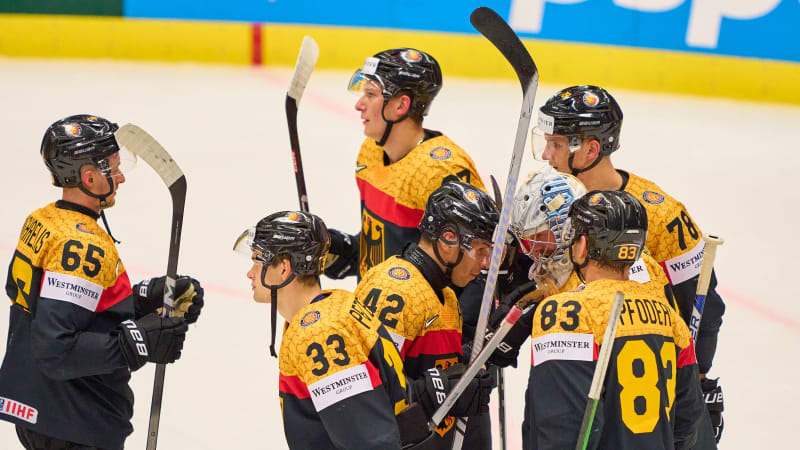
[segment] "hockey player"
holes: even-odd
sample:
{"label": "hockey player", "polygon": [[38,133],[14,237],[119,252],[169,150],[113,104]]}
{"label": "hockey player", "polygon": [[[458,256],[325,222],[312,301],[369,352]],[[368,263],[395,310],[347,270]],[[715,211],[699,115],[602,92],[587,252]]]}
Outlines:
{"label": "hockey player", "polygon": [[409,48],[399,48],[380,52],[366,59],[364,65],[353,74],[347,89],[360,95],[354,107],[360,113],[366,138],[362,145],[357,159],[355,171],[361,202],[361,231],[356,235],[349,235],[331,229],[331,257],[324,273],[333,279],[356,275],[360,278],[371,268],[391,256],[400,254],[407,242],[417,242],[420,236],[417,226],[422,216],[428,197],[450,174],[479,188],[485,188],[468,154],[441,132],[423,128],[423,121],[442,85],[442,75],[438,62],[427,53]]}
{"label": "hockey player", "polygon": [[[404,361],[406,376],[417,380],[427,373],[440,371],[455,383],[464,366],[458,363],[462,356],[461,336],[462,318],[459,303],[451,286],[464,287],[489,265],[491,250],[491,237],[499,217],[496,206],[488,195],[472,185],[455,180],[448,180],[431,194],[419,225],[422,236],[417,243],[410,243],[401,255],[391,257],[368,271],[356,289],[355,295],[376,314],[389,331]],[[462,396],[463,401],[450,411],[455,416],[485,416],[493,381],[487,373],[481,373],[470,385]],[[454,433],[455,417],[449,416],[435,429],[436,448],[450,448]],[[468,449],[489,445],[478,436],[491,435],[480,427],[474,427],[467,433],[465,445]],[[443,395],[436,403],[421,399],[429,418],[443,399]],[[484,420],[470,420],[477,424],[483,424]]]}
{"label": "hockey player", "polygon": [[188,277],[180,277],[175,292],[176,306],[186,317],[163,318],[153,312],[163,304],[164,277],[155,278],[132,288],[111,236],[97,222],[104,209],[114,205],[118,188],[126,180],[120,166],[120,149],[114,137],[117,125],[96,116],[76,115],[55,122],[46,130],[41,148],[41,155],[52,176],[53,184],[62,189],[62,199],[32,212],[25,221],[9,268],[6,292],[11,301],[8,342],[0,374],[0,419],[14,423],[21,443],[26,449],[121,449],[126,436],[132,432],[133,395],[128,385],[130,373],[148,362],[171,363],[179,358],[188,324],[197,321],[203,302],[203,291],[198,282]]}
{"label": "hockey player", "polygon": [[[517,191],[512,208],[512,222],[509,228],[524,256],[518,254],[510,276],[499,286],[500,296],[500,306],[490,319],[491,328],[496,328],[511,306],[523,297],[540,298],[577,289],[582,281],[573,269],[561,231],[572,203],[586,193],[584,185],[574,176],[557,172],[548,165],[539,171],[531,173]],[[533,310],[519,319],[489,360],[500,367],[516,366],[520,347],[531,336]],[[655,283],[656,288],[661,288],[669,296],[668,282],[660,266],[651,256],[644,252],[630,268],[628,277],[641,283]],[[526,391],[525,419],[522,426],[522,436],[523,448],[530,448],[530,426],[527,396]]]}
{"label": "hockey player", "polygon": [[688,329],[668,302],[661,287],[655,283],[641,283],[629,279],[629,270],[644,248],[647,235],[647,216],[644,207],[629,193],[618,191],[593,191],[572,203],[562,237],[568,243],[567,254],[585,287],[545,298],[537,308],[533,318],[531,382],[529,386],[531,429],[530,448],[537,450],[575,448],[599,349],[602,344],[615,290],[625,293],[624,307],[611,353],[603,390],[589,438],[589,448],[612,449],[687,449],[694,439],[700,418],[704,411],[692,341]]}
{"label": "hockey player", "polygon": [[[591,190],[624,190],[638,199],[648,211],[649,223],[647,249],[663,268],[669,279],[682,318],[688,323],[693,307],[704,247],[701,231],[681,203],[666,193],[655,183],[614,167],[610,155],[619,148],[622,122],[622,110],[614,98],[604,89],[594,86],[574,86],[562,90],[550,98],[540,109],[538,124],[534,132],[534,141],[538,137],[544,141],[534,142],[534,156],[547,161],[557,170],[575,175]],[[711,368],[725,305],[716,291],[716,278],[713,272],[696,343],[698,365],[710,415],[705,417],[706,424],[701,431],[697,448],[715,448],[714,434],[718,442],[722,432],[722,395],[716,379],[706,379],[706,374]]]}
{"label": "hockey player", "polygon": [[[280,379],[279,388],[285,435],[291,449],[399,449],[407,435],[427,436],[427,420],[423,417],[394,416],[408,411],[417,415],[421,408],[408,408],[407,387],[418,400],[422,399],[429,404],[436,399],[435,381],[446,383],[438,373],[423,375],[409,386],[403,371],[403,363],[389,333],[377,318],[375,311],[349,292],[341,290],[321,290],[319,280],[329,244],[328,232],[322,220],[309,213],[285,211],[268,215],[248,232],[242,234],[234,248],[250,253],[253,264],[247,275],[252,284],[254,301],[272,304],[286,321],[279,356]],[[419,429],[409,431],[397,423],[419,425]]]}

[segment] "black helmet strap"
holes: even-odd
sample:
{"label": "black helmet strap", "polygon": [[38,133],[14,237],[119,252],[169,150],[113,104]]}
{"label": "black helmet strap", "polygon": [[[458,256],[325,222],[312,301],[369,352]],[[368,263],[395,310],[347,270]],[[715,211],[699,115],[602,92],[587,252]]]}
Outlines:
{"label": "black helmet strap", "polygon": [[[586,282],[584,277],[581,272],[581,269],[585,268],[588,264],[589,259],[587,253],[587,257],[583,263],[579,264],[573,259],[572,245],[570,245],[568,250],[570,262],[571,262],[575,271],[582,284]],[[573,244],[575,242],[573,239]]]}
{"label": "black helmet strap", "polygon": [[576,176],[579,174],[590,170],[599,164],[599,163],[605,155],[601,153],[595,159],[590,165],[586,167],[581,169],[577,169],[573,167],[573,161],[575,153],[571,151],[568,161],[568,165],[572,175]]}
{"label": "black helmet strap", "polygon": [[277,353],[275,350],[275,345],[277,321],[277,290],[287,285],[294,280],[295,276],[294,272],[283,282],[277,285],[270,285],[266,283],[266,273],[269,263],[264,263],[262,268],[261,277],[261,281],[262,285],[270,289],[271,307],[270,317],[271,333],[271,339],[269,348],[271,356],[277,358]]}
{"label": "black helmet strap", "polygon": [[[383,134],[381,138],[377,143],[378,146],[382,147],[385,145],[394,124],[402,121],[408,118],[408,112],[398,119],[394,121],[389,120],[385,116],[385,108],[387,105],[389,100],[384,100],[383,106],[381,111],[382,119],[386,122],[386,126]],[[411,108],[409,105],[409,112]]]}
{"label": "black helmet strap", "polygon": [[[439,236],[433,243],[434,253],[437,259],[445,268],[445,274],[447,278],[451,278],[453,270],[462,260],[464,253],[460,245],[458,231],[452,230],[450,226],[445,226],[439,234]],[[449,245],[457,245],[459,249],[459,253],[455,262],[451,263],[445,262],[441,256],[438,249],[438,241],[441,240]],[[451,241],[442,237],[443,233],[450,230],[456,234],[456,241]]]}

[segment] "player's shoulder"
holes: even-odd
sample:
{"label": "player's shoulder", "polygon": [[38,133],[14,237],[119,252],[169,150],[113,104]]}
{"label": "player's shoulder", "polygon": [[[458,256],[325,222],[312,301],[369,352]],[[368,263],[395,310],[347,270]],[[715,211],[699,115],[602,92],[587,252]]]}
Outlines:
{"label": "player's shoulder", "polygon": [[26,220],[21,233],[18,249],[29,253],[34,264],[45,270],[73,275],[108,287],[124,269],[121,265],[118,253],[113,241],[93,217],[77,211],[58,207],[54,203],[33,212]]}
{"label": "player's shoulder", "polygon": [[361,145],[357,158],[357,165],[356,170],[357,172],[364,168],[370,167],[376,164],[382,163],[384,151],[382,147],[378,145],[374,139],[369,138],[365,138]]}
{"label": "player's shoulder", "polygon": [[480,189],[485,191],[485,187],[477,172],[474,162],[467,152],[444,134],[440,134],[421,143],[408,156],[412,156],[414,170],[419,174],[419,180],[426,181],[425,186],[431,191],[441,184],[441,180],[450,175],[454,175],[464,182],[472,184]]}
{"label": "player's shoulder", "polygon": [[359,296],[367,289],[372,289],[376,288],[402,294],[409,293],[419,290],[421,285],[428,286],[428,284],[421,272],[410,262],[396,255],[387,259],[370,269],[356,288],[356,295]]}
{"label": "player's shoulder", "polygon": [[654,182],[629,172],[626,172],[629,178],[624,190],[635,196],[649,212],[656,209],[667,209],[671,210],[678,209],[683,209],[682,203],[663,190],[661,187]]}

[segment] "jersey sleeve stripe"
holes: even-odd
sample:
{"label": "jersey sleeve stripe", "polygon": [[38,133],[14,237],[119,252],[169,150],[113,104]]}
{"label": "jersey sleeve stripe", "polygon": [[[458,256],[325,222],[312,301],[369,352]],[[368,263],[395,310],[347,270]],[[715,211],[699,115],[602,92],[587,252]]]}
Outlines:
{"label": "jersey sleeve stripe", "polygon": [[401,227],[416,228],[422,218],[424,211],[408,207],[400,204],[390,195],[375,187],[365,180],[357,177],[357,182],[362,200],[366,208],[376,215],[380,217],[388,219],[393,223]]}
{"label": "jersey sleeve stripe", "polygon": [[694,348],[694,341],[690,339],[690,345],[680,350],[677,363],[677,367],[680,368],[694,364],[696,364],[696,358]]}
{"label": "jersey sleeve stripe", "polygon": [[306,399],[311,397],[307,386],[298,376],[288,376],[280,373],[279,380],[279,391],[296,397],[300,399]]}
{"label": "jersey sleeve stripe", "polygon": [[126,272],[122,272],[117,278],[112,286],[104,290],[97,306],[97,312],[102,312],[112,307],[127,298],[132,294],[130,281]]}
{"label": "jersey sleeve stripe", "polygon": [[462,350],[461,345],[461,333],[456,330],[432,330],[415,339],[408,349],[404,352],[404,356],[413,357],[418,357],[423,354],[428,355],[440,355],[456,353],[461,354]]}
{"label": "jersey sleeve stripe", "polygon": [[372,387],[375,388],[381,385],[382,383],[379,370],[375,367],[371,361],[367,360],[365,363],[367,370],[369,376],[372,384]]}

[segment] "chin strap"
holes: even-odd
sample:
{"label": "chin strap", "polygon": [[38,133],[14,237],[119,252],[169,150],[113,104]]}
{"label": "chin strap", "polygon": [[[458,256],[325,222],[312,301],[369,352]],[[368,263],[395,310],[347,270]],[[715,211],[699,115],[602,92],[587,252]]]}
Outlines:
{"label": "chin strap", "polygon": [[110,175],[104,175],[110,187],[108,192],[104,194],[96,194],[91,192],[84,186],[82,180],[78,187],[83,193],[89,196],[100,200],[100,206],[101,210],[100,215],[107,232],[116,245],[122,242],[118,240],[112,234],[106,218],[103,209],[108,206],[106,200],[114,191],[115,187],[114,181]]}
{"label": "chin strap", "polygon": [[261,281],[262,285],[270,289],[271,315],[270,319],[271,331],[271,339],[269,348],[271,356],[277,358],[277,353],[275,350],[276,328],[277,322],[277,290],[285,286],[295,279],[295,274],[293,273],[283,282],[278,285],[270,285],[266,283],[265,277],[268,264],[264,263],[261,274]]}
{"label": "chin strap", "polygon": [[585,261],[581,264],[576,263],[573,257],[571,244],[568,250],[570,262],[572,263],[574,271],[575,271],[581,283],[586,283],[585,279],[581,273],[581,269],[585,268],[588,264],[588,255]]}
{"label": "chin strap", "polygon": [[580,169],[573,168],[573,160],[575,153],[570,153],[568,161],[568,166],[573,176],[577,176],[579,174],[587,171],[595,167],[602,159],[606,155],[600,155],[587,167]]}
{"label": "chin strap", "polygon": [[383,147],[388,139],[389,135],[394,124],[400,122],[404,120],[408,117],[408,113],[404,114],[402,117],[397,120],[393,121],[390,120],[385,117],[385,108],[389,101],[384,101],[381,113],[383,120],[387,123],[383,134],[380,140],[376,142],[378,146]]}

